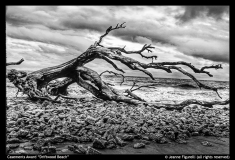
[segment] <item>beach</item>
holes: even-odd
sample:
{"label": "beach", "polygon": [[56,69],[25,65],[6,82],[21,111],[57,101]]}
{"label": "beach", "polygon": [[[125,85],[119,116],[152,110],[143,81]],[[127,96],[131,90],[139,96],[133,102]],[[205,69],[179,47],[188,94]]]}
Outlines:
{"label": "beach", "polygon": [[[138,105],[130,105],[122,103],[117,103],[113,101],[104,101],[96,99],[93,95],[79,86],[73,84],[68,88],[69,96],[78,98],[78,101],[60,99],[63,104],[53,104],[50,102],[32,102],[28,100],[26,96],[20,93],[15,97],[17,90],[7,79],[7,104],[6,108],[7,120],[7,149],[10,154],[39,154],[47,145],[54,147],[55,154],[79,154],[83,153],[78,146],[88,150],[90,146],[101,154],[229,154],[229,105],[219,106],[216,105],[212,108],[208,108],[197,105],[191,105],[180,111],[151,108],[150,106]],[[122,85],[120,85],[121,77],[108,76],[104,76],[104,81],[113,84],[113,87],[121,92],[131,87],[134,81],[138,81],[137,85],[158,84],[152,88],[144,88],[134,91],[134,93],[149,102],[159,102],[172,104],[181,102],[188,99],[195,99],[208,101],[221,100],[214,91],[196,88],[195,84],[185,85],[189,80],[181,80],[179,85],[177,80],[167,79],[158,80],[154,82],[148,79],[136,78],[128,77]],[[224,100],[229,98],[229,84],[225,82],[210,82],[211,84],[221,86],[219,93]],[[132,147],[138,143],[142,143],[142,147],[138,148]]]}

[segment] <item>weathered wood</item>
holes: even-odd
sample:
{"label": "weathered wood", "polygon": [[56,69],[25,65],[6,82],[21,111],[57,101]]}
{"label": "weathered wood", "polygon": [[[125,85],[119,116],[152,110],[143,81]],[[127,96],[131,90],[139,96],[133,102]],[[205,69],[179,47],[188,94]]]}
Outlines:
{"label": "weathered wood", "polygon": [[25,60],[23,58],[17,62],[10,62],[6,63],[6,66],[13,65],[19,65]]}
{"label": "weathered wood", "polygon": [[[212,77],[210,73],[203,70],[210,68],[219,69],[223,67],[220,64],[216,65],[202,67],[201,69],[198,69],[191,64],[186,62],[169,62],[149,63],[145,64],[123,55],[121,53],[130,54],[140,54],[144,58],[152,58],[152,60],[158,56],[147,56],[143,55],[144,51],[152,52],[153,47],[150,45],[144,45],[141,50],[135,51],[126,51],[125,48],[113,47],[108,48],[101,45],[102,40],[110,31],[126,27],[122,24],[118,25],[114,28],[110,27],[107,29],[105,34],[100,37],[99,41],[92,45],[81,55],[69,61],[59,65],[42,69],[25,75],[13,70],[8,75],[9,80],[22,92],[28,95],[32,99],[40,99],[49,100],[58,103],[56,101],[59,97],[70,98],[66,96],[63,96],[67,94],[67,87],[73,83],[75,83],[89,91],[96,97],[105,100],[113,100],[119,102],[124,102],[134,104],[149,103],[144,100],[133,93],[132,92],[143,87],[151,87],[151,85],[147,86],[138,86],[137,88],[133,89],[135,82],[130,90],[125,91],[130,97],[121,94],[109,85],[101,80],[102,72],[99,76],[97,72],[86,67],[84,65],[96,59],[102,59],[109,63],[117,70],[126,73],[121,69],[111,60],[117,60],[133,70],[139,70],[146,74],[154,80],[153,76],[147,69],[151,68],[164,70],[169,73],[172,73],[172,69],[177,70],[189,77],[201,88],[209,89],[215,91],[219,96],[217,88],[203,84],[199,81],[191,74],[176,65],[182,65],[187,66],[192,69],[196,73],[205,73]],[[216,104],[221,105],[229,104],[229,100],[223,101],[206,102],[195,100],[188,100],[178,104],[151,104],[157,108],[176,109],[181,109],[186,106],[192,104],[199,104],[205,106],[210,107]],[[52,95],[58,95],[55,101],[44,93],[45,89],[49,89],[48,93]],[[53,85],[48,83],[59,78],[63,78],[66,77],[63,81],[58,82]],[[21,62],[17,62],[14,64],[23,63]]]}

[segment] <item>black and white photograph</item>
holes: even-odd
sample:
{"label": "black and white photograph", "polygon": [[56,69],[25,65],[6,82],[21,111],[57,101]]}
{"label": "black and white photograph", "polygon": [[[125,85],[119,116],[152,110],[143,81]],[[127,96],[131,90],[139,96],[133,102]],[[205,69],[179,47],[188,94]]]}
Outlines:
{"label": "black and white photograph", "polygon": [[124,5],[59,5],[55,6],[10,5],[5,7],[6,68],[6,155],[10,158],[15,158],[20,155],[30,155],[36,158],[51,158],[59,156],[62,160],[74,155],[88,155],[92,154],[113,155],[186,155],[230,155],[230,86],[229,82],[230,74],[230,37],[230,6],[203,5],[192,6],[174,5],[136,5],[132,6]]}

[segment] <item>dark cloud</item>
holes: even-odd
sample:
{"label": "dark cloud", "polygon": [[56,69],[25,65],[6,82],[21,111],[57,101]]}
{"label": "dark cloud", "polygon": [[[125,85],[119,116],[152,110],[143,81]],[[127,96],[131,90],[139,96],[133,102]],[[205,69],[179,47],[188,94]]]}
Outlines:
{"label": "dark cloud", "polygon": [[60,34],[62,33],[53,32],[49,30],[43,30],[35,28],[17,27],[8,26],[6,30],[6,35],[12,38],[19,39],[21,39],[29,41],[35,41],[44,43],[53,44],[66,47],[75,49],[75,50],[84,52],[92,43],[91,41],[86,39],[82,37],[71,36]]}
{"label": "dark cloud", "polygon": [[85,29],[101,32],[105,30],[105,28],[108,28],[108,26],[105,26],[104,23],[102,23],[95,21],[91,22],[91,21],[85,19],[75,20],[67,19],[67,18],[63,20],[60,23],[60,24],[69,29]]}
{"label": "dark cloud", "polygon": [[229,63],[229,53],[226,53],[223,55],[211,53],[207,54],[196,52],[198,53],[194,53],[193,56],[196,57],[205,59],[210,60],[217,62],[220,62]]}
{"label": "dark cloud", "polygon": [[186,11],[182,14],[176,16],[176,18],[180,20],[181,22],[185,22],[189,21],[198,17],[202,17],[204,15],[211,17],[212,17],[218,20],[221,19],[224,13],[229,13],[229,6],[184,6],[185,10]]}
{"label": "dark cloud", "polygon": [[[216,62],[223,62],[229,64],[229,51],[225,50],[226,49],[214,50],[206,50],[208,51],[200,50],[194,50],[184,47],[178,47],[178,50],[183,53],[183,54],[192,56],[196,58],[200,58],[213,61]],[[222,51],[222,55],[221,53]]]}
{"label": "dark cloud", "polygon": [[11,15],[7,14],[6,17],[6,22],[12,25],[17,26],[22,26],[30,24],[40,24],[40,23],[31,19],[25,19],[25,18],[18,15]]}
{"label": "dark cloud", "polygon": [[78,51],[74,49],[66,48],[65,50],[61,50],[63,51],[54,48],[43,45],[39,45],[37,46],[41,49],[37,49],[37,51],[43,54],[55,54],[59,56],[64,56],[62,57],[67,56],[73,55],[78,56],[83,52],[79,51]]}
{"label": "dark cloud", "polygon": [[[213,33],[202,28],[194,28],[194,26],[187,26],[187,28],[183,28],[173,24],[168,26],[159,22],[167,23],[169,15],[174,15],[174,12],[178,13],[181,8],[179,7],[165,9],[169,12],[168,16],[154,18],[151,20],[146,19],[146,16],[140,20],[137,20],[128,15],[128,13],[136,13],[139,11],[146,11],[150,12],[149,14],[157,12],[156,5],[153,12],[150,8],[141,7],[118,6],[98,7],[82,7],[77,9],[75,8],[71,8],[72,11],[67,11],[64,9],[62,14],[60,8],[61,7],[51,6],[39,6],[29,15],[29,11],[21,10],[18,11],[18,8],[10,8],[6,19],[7,23],[11,23],[13,26],[22,25],[24,26],[38,24],[48,27],[48,32],[35,29],[31,29],[28,27],[24,28],[20,28],[17,30],[9,30],[7,35],[14,38],[50,43],[75,48],[76,50],[83,51],[88,47],[91,42],[87,42],[87,44],[80,45],[81,41],[71,40],[71,38],[76,36],[64,36],[57,33],[62,33],[62,31],[70,31],[79,32],[84,29],[90,31],[96,31],[100,33],[100,35],[104,34],[107,28],[111,26],[115,27],[117,23],[127,22],[125,29],[120,29],[113,31],[109,34],[131,42],[142,43],[140,44],[151,42],[156,45],[173,46],[186,55],[208,59],[214,61],[229,62],[229,52],[228,50],[229,38],[224,38]],[[229,6],[185,6],[185,12],[177,17],[180,21],[185,22],[204,15],[220,19],[224,13],[229,13]],[[221,23],[217,24],[216,28],[229,32],[227,24]],[[188,38],[192,41],[197,40],[194,42],[190,42],[188,45]],[[199,49],[198,51],[192,52],[193,49]],[[209,42],[203,42],[205,38]]]}

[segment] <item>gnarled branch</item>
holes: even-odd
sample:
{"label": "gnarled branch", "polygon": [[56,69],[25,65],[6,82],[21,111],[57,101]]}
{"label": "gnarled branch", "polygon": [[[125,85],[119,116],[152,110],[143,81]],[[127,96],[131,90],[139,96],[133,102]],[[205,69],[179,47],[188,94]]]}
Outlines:
{"label": "gnarled branch", "polygon": [[201,88],[203,88],[215,91],[220,98],[222,99],[222,98],[218,93],[218,89],[214,87],[208,86],[204,84],[203,84],[199,81],[192,75],[184,70],[180,67],[173,66],[169,66],[170,69],[175,69],[188,76],[193,80],[194,80],[201,90]]}
{"label": "gnarled branch", "polygon": [[109,63],[117,70],[122,71],[120,72],[125,73],[122,69],[118,68],[117,65],[108,58],[104,56],[100,55],[100,57]]}
{"label": "gnarled branch", "polygon": [[108,34],[110,31],[122,28],[123,28],[127,27],[122,25],[126,22],[122,23],[121,25],[117,24],[118,25],[114,28],[113,29],[111,25],[108,29],[107,29],[105,34],[100,37],[99,41],[94,44],[101,46],[100,43],[101,43],[103,38],[107,35],[108,35]]}
{"label": "gnarled branch", "polygon": [[208,68],[212,68],[219,69],[221,68],[222,70],[222,66],[221,64],[209,66],[205,66],[200,69],[197,68],[190,63],[189,63],[182,61],[178,61],[180,62],[163,62],[153,63],[151,64],[158,65],[163,65],[161,66],[168,65],[184,65],[189,67],[196,73],[205,73],[209,75],[211,77],[212,77],[214,76],[209,73],[210,72],[204,71],[204,70]]}
{"label": "gnarled branch", "polygon": [[19,65],[25,60],[23,58],[17,62],[10,62],[6,63],[6,66],[13,65]]}
{"label": "gnarled branch", "polygon": [[152,44],[147,45],[146,43],[142,48],[141,50],[135,51],[126,51],[124,46],[123,48],[117,47],[110,47],[107,49],[119,51],[127,54],[138,54],[142,56],[143,58],[150,59],[151,57],[152,61],[153,63],[153,59],[157,59],[158,56],[146,56],[141,53],[144,52],[146,50],[149,52],[153,52],[149,49],[154,48],[156,48],[150,45]]}
{"label": "gnarled branch", "polygon": [[217,65],[205,66],[201,68],[201,71],[205,70],[203,69],[211,68],[220,69],[221,68],[222,70],[222,65],[220,64]]}
{"label": "gnarled branch", "polygon": [[136,82],[134,82],[130,90],[132,92],[139,89],[144,87],[148,88],[152,88],[152,86],[156,86],[156,84],[152,84],[148,85],[138,86],[137,88],[133,89],[136,84]]}

